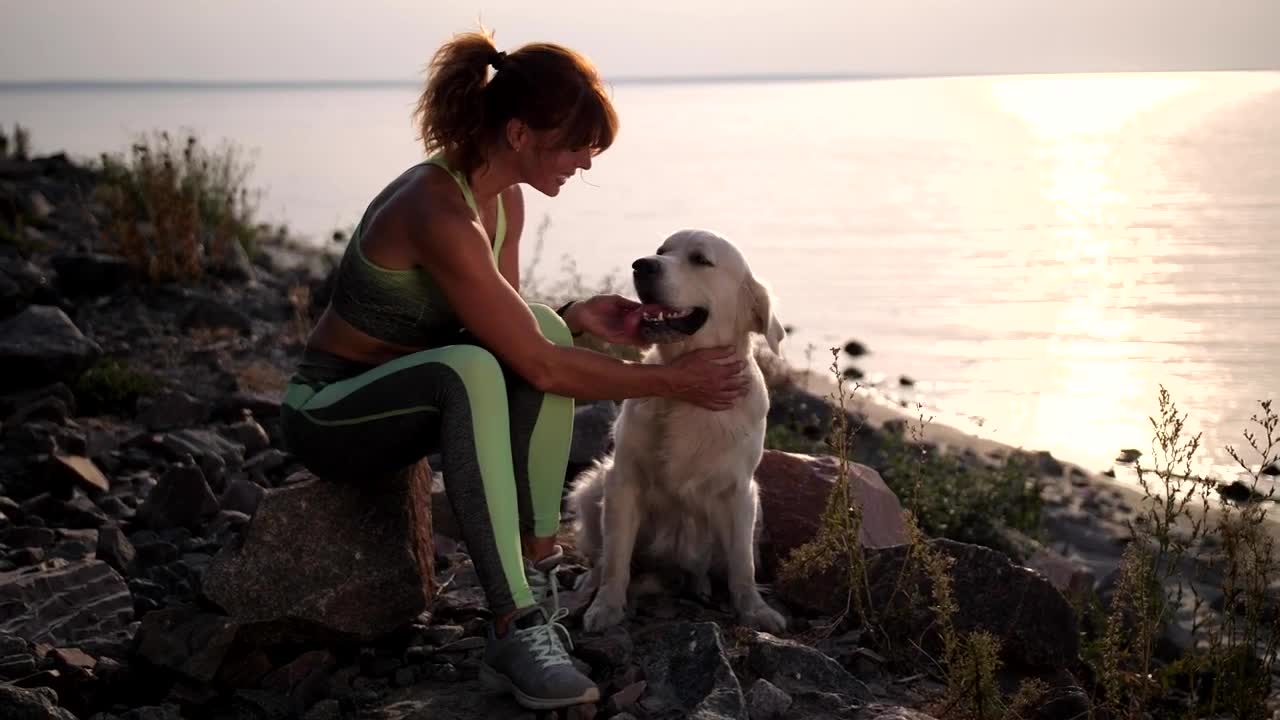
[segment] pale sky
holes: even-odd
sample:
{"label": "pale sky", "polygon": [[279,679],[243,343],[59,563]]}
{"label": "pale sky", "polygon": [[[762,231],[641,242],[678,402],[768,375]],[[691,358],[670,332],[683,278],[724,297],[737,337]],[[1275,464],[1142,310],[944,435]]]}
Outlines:
{"label": "pale sky", "polygon": [[470,29],[479,18],[495,30],[503,50],[531,40],[555,40],[587,53],[608,77],[806,74],[945,74],[1154,70],[1280,69],[1280,0],[652,0],[643,3],[626,0],[488,0],[0,0],[0,82],[59,80],[177,80],[226,81],[418,80],[431,51],[455,31]]}

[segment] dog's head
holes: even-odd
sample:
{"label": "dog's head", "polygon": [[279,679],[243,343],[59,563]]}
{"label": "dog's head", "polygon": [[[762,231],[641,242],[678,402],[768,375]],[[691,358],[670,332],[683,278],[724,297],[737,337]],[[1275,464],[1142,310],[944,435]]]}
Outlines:
{"label": "dog's head", "polygon": [[707,230],[681,230],[669,236],[654,255],[638,259],[633,264],[633,278],[638,297],[644,303],[642,329],[648,339],[656,343],[684,343],[692,347],[735,344],[755,332],[763,334],[771,350],[777,354],[785,332],[773,309],[774,303],[769,289],[753,275],[742,252],[727,239]]}

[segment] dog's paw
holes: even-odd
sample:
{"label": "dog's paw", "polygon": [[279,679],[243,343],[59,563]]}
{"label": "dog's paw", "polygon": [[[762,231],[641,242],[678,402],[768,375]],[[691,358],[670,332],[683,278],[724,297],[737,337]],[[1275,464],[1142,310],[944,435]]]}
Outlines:
{"label": "dog's paw", "polygon": [[742,614],[740,621],[745,625],[774,635],[785,631],[787,623],[784,617],[777,611],[762,601]]}
{"label": "dog's paw", "polygon": [[585,614],[583,620],[583,627],[586,632],[600,632],[621,623],[625,616],[624,607],[607,604],[598,594]]}

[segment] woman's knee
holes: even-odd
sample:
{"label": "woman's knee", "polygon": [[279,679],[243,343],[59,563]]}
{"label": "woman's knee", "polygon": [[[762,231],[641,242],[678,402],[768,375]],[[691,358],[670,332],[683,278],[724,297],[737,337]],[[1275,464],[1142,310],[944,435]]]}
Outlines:
{"label": "woman's knee", "polygon": [[482,387],[494,383],[503,383],[503,371],[497,358],[489,351],[477,345],[456,345],[448,347],[445,354],[434,356],[433,361],[443,361],[462,381],[464,385],[471,387]]}
{"label": "woman's knee", "polygon": [[549,306],[539,303],[530,303],[529,306],[538,323],[543,336],[560,346],[570,346],[574,344],[572,334],[563,319]]}

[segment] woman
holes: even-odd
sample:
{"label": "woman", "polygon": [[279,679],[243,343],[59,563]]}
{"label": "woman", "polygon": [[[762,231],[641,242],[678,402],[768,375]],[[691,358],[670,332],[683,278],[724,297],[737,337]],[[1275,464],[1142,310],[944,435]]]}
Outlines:
{"label": "woman", "polygon": [[527,304],[519,294],[519,248],[525,218],[521,183],[550,196],[614,141],[617,118],[594,67],[578,53],[554,44],[529,44],[509,54],[498,52],[487,32],[461,34],[436,51],[416,115],[429,160],[407,170],[373,199],[355,231],[337,272],[332,299],[313,331],[281,409],[287,445],[317,474],[384,473],[410,464],[432,452],[441,451],[446,488],[493,615],[482,673],[531,709],[551,708],[599,700],[599,689],[572,665],[561,638],[558,607],[544,607],[562,550],[555,544],[576,399],[605,399],[664,396],[723,410],[745,391],[744,365],[725,348],[694,353],[669,366],[634,364],[574,346],[573,337],[587,331],[615,343],[641,344],[639,304],[618,296],[596,296],[559,309]]}

